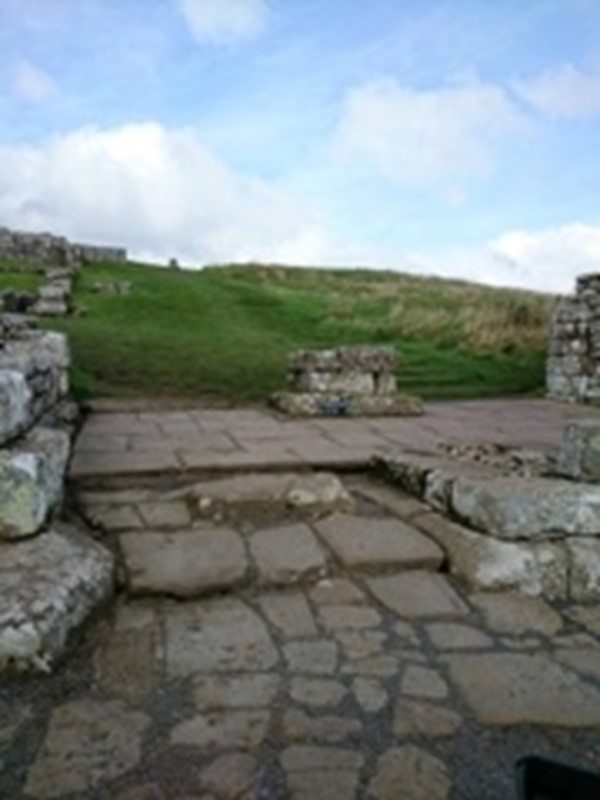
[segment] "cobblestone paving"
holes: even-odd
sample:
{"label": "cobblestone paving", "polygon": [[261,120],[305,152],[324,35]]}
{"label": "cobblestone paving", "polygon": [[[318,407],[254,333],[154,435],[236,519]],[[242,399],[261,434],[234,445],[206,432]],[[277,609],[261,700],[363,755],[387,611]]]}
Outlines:
{"label": "cobblestone paving", "polygon": [[[135,488],[109,496],[100,491],[82,496],[87,516],[122,555],[121,591],[116,603],[88,627],[82,639],[53,677],[11,681],[0,687],[0,798],[39,800],[224,800],[260,798],[311,800],[509,800],[515,796],[513,772],[516,759],[531,752],[589,766],[600,763],[600,607],[553,604],[519,595],[472,593],[445,573],[436,546],[413,526],[421,506],[413,499],[350,476],[344,483],[353,491],[355,506],[316,519],[307,514],[268,522],[225,517],[220,521],[195,519],[181,494]],[[142,427],[158,425],[189,445],[188,420],[156,415],[157,420],[135,419],[148,453],[154,437]],[[94,417],[84,431],[82,465],[94,451]],[[539,437],[551,447],[550,429],[559,427],[557,418],[538,423]],[[135,453],[130,417],[112,420],[126,430],[127,452]],[[374,532],[367,547],[361,548],[361,530]],[[261,432],[267,442],[269,422]],[[229,447],[218,437],[215,447]]]}

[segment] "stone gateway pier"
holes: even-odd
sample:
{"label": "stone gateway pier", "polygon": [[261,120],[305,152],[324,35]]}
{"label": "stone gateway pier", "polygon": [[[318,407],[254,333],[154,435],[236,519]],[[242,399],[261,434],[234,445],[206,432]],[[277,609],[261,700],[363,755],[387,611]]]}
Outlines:
{"label": "stone gateway pier", "polygon": [[575,295],[564,299],[558,305],[551,321],[550,330],[549,353],[547,365],[547,392],[549,397],[556,400],[600,405],[600,274],[579,276]]}

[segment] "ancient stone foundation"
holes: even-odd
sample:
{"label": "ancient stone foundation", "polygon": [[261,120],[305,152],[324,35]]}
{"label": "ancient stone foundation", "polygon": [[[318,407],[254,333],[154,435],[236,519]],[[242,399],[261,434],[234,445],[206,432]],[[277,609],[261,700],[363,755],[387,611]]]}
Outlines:
{"label": "ancient stone foundation", "polygon": [[526,477],[481,463],[412,455],[378,459],[377,465],[381,475],[426,502],[432,511],[417,518],[416,524],[444,549],[452,572],[468,582],[473,588],[486,590],[517,589],[526,594],[577,602],[592,602],[600,600],[600,421],[582,420],[567,425],[555,471]]}
{"label": "ancient stone foundation", "polygon": [[422,405],[418,399],[396,393],[397,356],[392,347],[356,346],[317,351],[300,351],[290,355],[288,379],[290,390],[275,394],[272,399],[275,406],[282,411],[297,416],[371,416],[414,415],[422,413]]}
{"label": "ancient stone foundation", "polygon": [[71,242],[64,237],[45,233],[34,233],[15,231],[5,228],[0,228],[0,259],[28,262],[43,266],[58,267],[68,267],[101,261],[118,262],[126,262],[128,253],[122,248],[98,246]]}
{"label": "ancient stone foundation", "polygon": [[550,327],[549,353],[547,367],[547,393],[550,398],[570,402],[578,402],[600,405],[600,274],[582,276],[578,279],[576,294],[561,301],[555,310]]}
{"label": "ancient stone foundation", "polygon": [[65,335],[36,329],[25,317],[2,316],[0,322],[0,669],[47,670],[64,649],[69,635],[110,592],[112,585],[113,561],[109,552],[86,535],[65,526],[57,518],[63,497],[63,484],[70,453],[73,410],[67,399],[69,356]]}

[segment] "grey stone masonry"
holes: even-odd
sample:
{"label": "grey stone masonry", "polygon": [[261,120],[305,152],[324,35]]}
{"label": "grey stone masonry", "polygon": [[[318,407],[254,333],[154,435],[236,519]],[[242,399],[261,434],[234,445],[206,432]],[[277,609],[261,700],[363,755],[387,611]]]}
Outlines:
{"label": "grey stone masonry", "polygon": [[288,377],[289,391],[278,393],[272,398],[275,406],[286,413],[298,416],[373,416],[410,415],[422,413],[422,406],[417,399],[397,394],[396,377],[398,358],[393,347],[367,345],[314,351],[299,351],[290,355]]}
{"label": "grey stone masonry", "polygon": [[547,366],[547,393],[550,398],[571,402],[580,402],[600,405],[600,273],[578,277],[576,295],[562,299],[557,306],[551,321],[548,359]]}
{"label": "grey stone masonry", "polygon": [[562,445],[559,455],[557,468],[561,475],[576,480],[600,483],[600,420],[580,420],[571,422],[566,426]]}
{"label": "grey stone masonry", "polygon": [[29,262],[46,266],[76,266],[99,261],[124,262],[128,259],[126,249],[115,247],[104,247],[70,242],[67,238],[47,233],[36,233],[10,230],[6,228],[0,228],[0,258],[17,261]]}

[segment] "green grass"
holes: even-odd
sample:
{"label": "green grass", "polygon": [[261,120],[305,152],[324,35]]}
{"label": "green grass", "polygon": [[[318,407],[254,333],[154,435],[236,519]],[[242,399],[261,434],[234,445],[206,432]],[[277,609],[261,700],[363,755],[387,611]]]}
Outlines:
{"label": "green grass", "polygon": [[[531,293],[492,289],[472,284],[365,270],[344,271],[250,266],[213,268],[197,272],[174,271],[133,264],[113,266],[108,264],[85,267],[78,278],[75,292],[76,306],[85,313],[74,318],[47,321],[48,326],[69,332],[74,357],[73,384],[78,396],[212,396],[238,401],[260,400],[284,385],[287,353],[296,349],[364,343],[391,343],[401,355],[400,388],[430,398],[473,397],[539,392],[543,384],[546,326],[554,298]],[[29,270],[0,263],[0,287],[33,288],[26,282],[40,279]],[[92,292],[94,283],[130,281],[134,290],[128,295],[109,295]]]}

